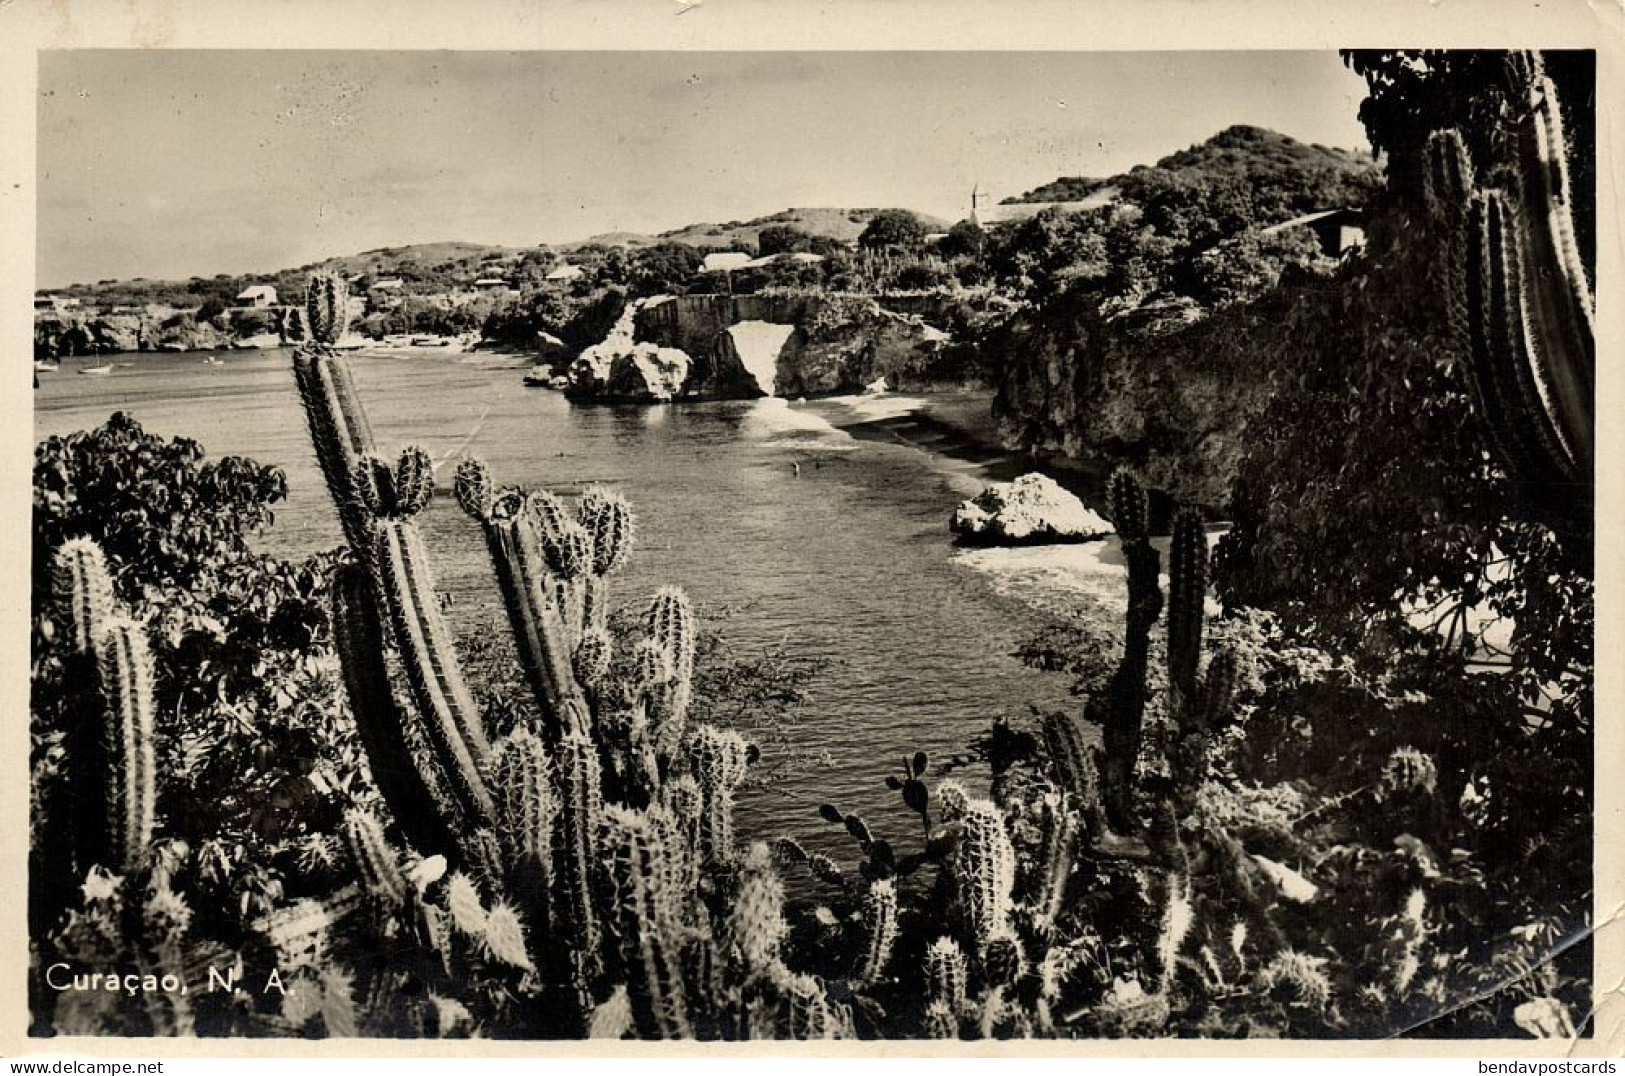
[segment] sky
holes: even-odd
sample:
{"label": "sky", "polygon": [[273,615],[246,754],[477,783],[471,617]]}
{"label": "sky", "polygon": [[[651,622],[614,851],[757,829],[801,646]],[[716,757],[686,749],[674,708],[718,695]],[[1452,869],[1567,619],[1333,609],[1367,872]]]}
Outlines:
{"label": "sky", "polygon": [[37,279],[41,288],[141,276],[164,279],[269,271],[379,247],[452,240],[519,246],[565,242],[611,231],[657,232],[697,222],[745,220],[794,206],[903,207],[954,220],[966,216],[973,184],[998,201],[1063,175],[1112,175],[1201,141],[1233,123],[1267,127],[1306,142],[1368,149],[1356,113],[1365,85],[1330,52],[1033,53],[1029,52],[419,52],[66,50],[39,53]]}

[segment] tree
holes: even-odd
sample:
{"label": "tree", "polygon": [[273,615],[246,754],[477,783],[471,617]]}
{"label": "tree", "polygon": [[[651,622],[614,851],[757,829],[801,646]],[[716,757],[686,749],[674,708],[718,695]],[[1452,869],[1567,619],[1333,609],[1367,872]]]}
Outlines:
{"label": "tree", "polygon": [[938,251],[944,258],[979,257],[987,247],[988,237],[979,224],[969,220],[961,220],[953,225],[938,245]]}
{"label": "tree", "polygon": [[923,246],[928,230],[925,224],[913,213],[900,209],[886,209],[878,212],[871,218],[858,240],[860,247],[870,250],[893,250],[914,251]]}
{"label": "tree", "polygon": [[777,224],[765,227],[757,235],[757,255],[762,257],[780,253],[790,253],[806,250],[810,236],[805,232],[791,225]]}
{"label": "tree", "polygon": [[[89,537],[103,548],[116,597],[144,627],[154,658],[154,702],[166,725],[158,744],[158,795],[174,845],[176,887],[199,896],[198,907],[240,910],[246,920],[278,903],[309,839],[332,832],[362,769],[351,726],[331,719],[336,707],[326,620],[328,558],[293,562],[253,551],[250,542],[287,494],[283,472],[237,456],[208,462],[197,442],[148,434],[129,414],[117,413],[96,430],[47,439],[36,447],[33,475],[33,537],[31,742],[37,794],[47,800],[67,793],[73,730],[84,725],[86,700],[70,673],[72,643],[51,600],[53,556],[69,538]],[[55,862],[45,862],[31,897],[37,913],[54,917],[73,902],[57,886],[77,887],[85,878],[58,878]]]}
{"label": "tree", "polygon": [[202,322],[212,321],[226,313],[228,306],[218,295],[208,295],[195,313],[195,321]]}

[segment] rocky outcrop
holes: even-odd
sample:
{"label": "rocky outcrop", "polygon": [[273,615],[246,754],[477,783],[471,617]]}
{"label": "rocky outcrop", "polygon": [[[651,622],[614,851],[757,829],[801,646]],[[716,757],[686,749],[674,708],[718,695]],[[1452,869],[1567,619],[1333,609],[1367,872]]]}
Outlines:
{"label": "rocky outcrop", "polygon": [[[677,349],[693,357],[694,365],[684,396],[708,398],[749,398],[767,391],[776,396],[793,397],[855,393],[882,376],[894,387],[918,383],[949,337],[916,315],[892,312],[870,297],[807,292],[740,295],[699,295],[646,300],[634,315],[634,339]],[[792,327],[779,346],[773,386],[763,386],[758,372],[742,359],[732,328],[756,322]]]}
{"label": "rocky outcrop", "polygon": [[1284,289],[1255,304],[1218,311],[1193,324],[1169,323],[1130,326],[1101,317],[1083,304],[1058,300],[1045,309],[1021,314],[986,340],[987,366],[999,372],[993,408],[1004,444],[1013,450],[1081,459],[1112,460],[1130,464],[1147,484],[1183,501],[1225,512],[1245,445],[1244,428],[1271,397],[1270,372],[1293,365],[1289,336],[1272,329],[1286,318]]}
{"label": "rocky outcrop", "polygon": [[35,359],[54,360],[73,355],[149,351],[197,351],[222,349],[232,346],[238,334],[209,322],[197,322],[189,313],[160,317],[145,313],[47,315],[36,317],[34,325]]}
{"label": "rocky outcrop", "polygon": [[950,522],[950,529],[963,543],[979,545],[1016,545],[1090,541],[1103,538],[1112,533],[1112,525],[1053,480],[1041,474],[1030,473],[1007,483],[995,483],[957,508]]}
{"label": "rocky outcrop", "polygon": [[586,401],[655,403],[671,401],[685,395],[691,377],[692,361],[684,351],[633,340],[633,323],[641,301],[627,307],[604,341],[584,350],[570,365],[564,391],[569,398]]}

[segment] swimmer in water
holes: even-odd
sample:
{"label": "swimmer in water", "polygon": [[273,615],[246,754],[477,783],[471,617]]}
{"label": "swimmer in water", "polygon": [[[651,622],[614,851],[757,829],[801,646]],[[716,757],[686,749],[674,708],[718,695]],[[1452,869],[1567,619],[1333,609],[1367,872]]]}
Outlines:
{"label": "swimmer in water", "polygon": [[801,465],[799,461],[793,461],[792,464],[794,476],[799,478],[801,474]]}

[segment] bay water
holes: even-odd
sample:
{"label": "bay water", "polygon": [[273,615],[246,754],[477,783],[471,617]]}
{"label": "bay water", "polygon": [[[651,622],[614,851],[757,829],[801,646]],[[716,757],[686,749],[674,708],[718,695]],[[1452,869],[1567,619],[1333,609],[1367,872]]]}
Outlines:
{"label": "bay water", "polygon": [[[1011,654],[1049,616],[997,569],[1032,559],[1030,552],[956,553],[946,526],[954,505],[981,485],[965,466],[910,445],[853,439],[834,424],[840,403],[761,400],[616,407],[572,405],[558,393],[523,386],[521,356],[427,352],[357,353],[349,360],[381,451],[420,444],[438,461],[437,476],[445,493],[462,455],[483,457],[498,482],[571,494],[595,482],[621,489],[638,513],[636,554],[615,585],[616,603],[641,605],[662,584],[680,584],[739,656],[775,647],[829,661],[790,735],[793,758],[764,757],[758,771],[773,776],[741,797],[742,836],[793,835],[848,862],[856,855],[848,837],[817,817],[820,803],[860,813],[903,852],[917,845],[918,826],[883,781],[918,749],[938,763],[965,751],[999,715],[1072,706],[1061,677],[1028,671]],[[36,439],[92,427],[121,409],[152,433],[196,439],[212,459],[239,454],[285,470],[290,494],[257,544],[268,551],[294,557],[342,543],[336,517],[317,468],[285,350],[220,352],[217,365],[196,354],[79,358],[41,376],[35,399]],[[450,616],[464,634],[503,624],[484,542],[449,495],[438,495],[421,520],[439,588],[451,596]],[[953,773],[973,788],[986,787],[986,768],[977,762]],[[76,370],[128,361],[102,376],[78,376]]]}

